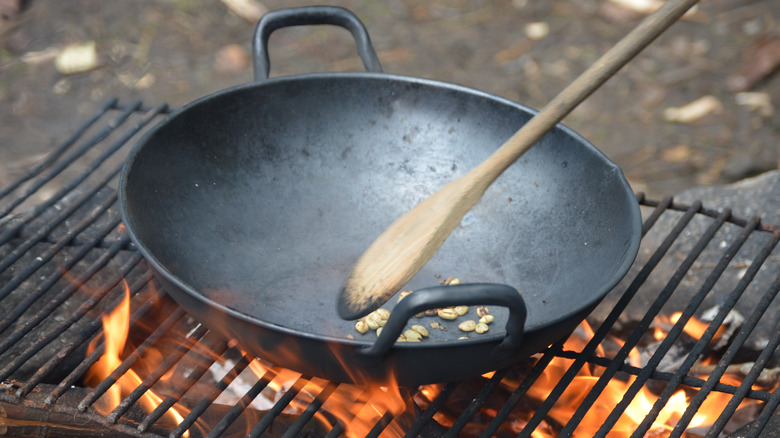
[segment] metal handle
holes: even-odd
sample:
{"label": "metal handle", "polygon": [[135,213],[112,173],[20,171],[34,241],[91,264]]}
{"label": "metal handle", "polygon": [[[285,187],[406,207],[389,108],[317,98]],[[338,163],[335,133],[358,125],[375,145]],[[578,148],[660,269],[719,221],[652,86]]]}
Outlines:
{"label": "metal handle", "polygon": [[264,15],[257,24],[253,41],[253,53],[255,81],[260,81],[268,78],[270,70],[270,63],[267,46],[268,40],[271,33],[279,28],[306,25],[319,25],[326,24],[339,26],[351,31],[356,43],[357,51],[363,62],[367,71],[381,73],[382,69],[369,37],[367,30],[361,21],[351,12],[343,8],[326,6],[306,7],[282,9],[270,12]]}
{"label": "metal handle", "polygon": [[408,295],[396,305],[377,340],[372,346],[361,349],[360,354],[370,357],[384,357],[396,341],[411,317],[425,310],[440,307],[459,305],[497,305],[506,307],[510,310],[506,326],[506,336],[497,348],[504,349],[514,349],[521,344],[523,336],[527,310],[524,300],[518,290],[508,285],[487,283],[460,284],[458,285],[440,286],[418,290]]}

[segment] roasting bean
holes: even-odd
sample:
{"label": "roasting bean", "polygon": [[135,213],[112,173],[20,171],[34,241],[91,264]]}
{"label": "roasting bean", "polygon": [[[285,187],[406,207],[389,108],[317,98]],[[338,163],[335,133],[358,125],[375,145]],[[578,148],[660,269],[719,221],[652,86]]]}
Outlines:
{"label": "roasting bean", "polygon": [[462,322],[458,325],[458,328],[462,331],[467,332],[474,331],[476,327],[477,323],[475,321],[471,320],[467,320]]}
{"label": "roasting bean", "polygon": [[437,313],[440,318],[447,320],[454,320],[458,317],[458,313],[456,312],[454,308],[441,308],[443,309],[439,309]]}
{"label": "roasting bean", "polygon": [[419,342],[421,341],[423,336],[418,332],[414,330],[410,329],[404,332],[404,335],[408,342]]}
{"label": "roasting bean", "polygon": [[424,326],[420,325],[412,325],[411,329],[418,333],[424,337],[428,337],[429,336],[429,332],[428,331]]}

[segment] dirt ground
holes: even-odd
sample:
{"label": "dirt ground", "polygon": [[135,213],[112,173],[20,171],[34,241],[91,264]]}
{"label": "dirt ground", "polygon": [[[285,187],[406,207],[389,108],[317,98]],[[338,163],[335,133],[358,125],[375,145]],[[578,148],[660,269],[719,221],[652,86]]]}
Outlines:
{"label": "dirt ground", "polygon": [[[0,184],[24,169],[59,142],[111,95],[125,100],[142,99],[148,107],[165,101],[175,107],[210,93],[251,80],[251,38],[257,14],[265,10],[324,3],[299,0],[243,0],[255,9],[243,12],[227,0],[144,0],[122,1],[86,0],[0,0]],[[634,189],[656,197],[694,186],[726,183],[778,167],[780,159],[780,122],[773,111],[780,105],[780,76],[776,72],[780,57],[780,1],[703,0],[695,12],[674,26],[563,121],[586,137],[623,168]],[[644,13],[618,3],[646,4],[654,2],[595,0],[330,0],[328,4],[349,8],[366,24],[385,72],[458,83],[539,108],[638,23]],[[270,38],[272,76],[319,71],[346,71],[362,69],[348,31],[331,27],[281,29]],[[97,58],[87,71],[68,74],[55,63],[69,45],[93,42]]]}

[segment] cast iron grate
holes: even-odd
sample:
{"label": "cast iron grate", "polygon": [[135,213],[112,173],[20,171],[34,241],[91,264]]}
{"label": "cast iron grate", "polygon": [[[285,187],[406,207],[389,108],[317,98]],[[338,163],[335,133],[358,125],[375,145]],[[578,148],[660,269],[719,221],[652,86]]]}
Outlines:
{"label": "cast iron grate", "polygon": [[[190,319],[156,284],[144,261],[122,229],[114,191],[123,158],[138,136],[169,112],[165,105],[145,109],[140,102],[124,104],[113,98],[43,160],[0,191],[0,425],[0,435],[83,436],[125,435],[130,436],[341,436],[349,423],[330,414],[329,405],[345,386],[266,365],[247,384],[243,376],[259,362]],[[379,412],[368,428],[367,437],[400,430],[402,436],[526,436],[583,434],[584,425],[614,381],[626,383],[591,435],[612,435],[639,393],[649,387],[656,398],[626,436],[642,436],[658,432],[655,422],[679,389],[688,394],[686,407],[661,434],[673,436],[724,436],[746,422],[745,433],[757,437],[771,420],[780,400],[775,384],[760,384],[778,365],[780,335],[775,298],[780,288],[777,247],[780,231],[756,218],[745,220],[732,215],[729,209],[707,209],[699,202],[680,204],[669,197],[659,202],[637,195],[644,213],[643,248],[633,269],[589,319],[596,329],[583,335],[577,345],[563,339],[524,363],[473,379],[436,386],[436,392],[423,402],[417,401],[432,388],[401,389],[406,405],[402,413]],[[131,295],[128,345],[104,379],[84,377],[108,349],[100,317],[120,305],[126,290]],[[632,357],[670,306],[680,315],[639,363]],[[699,428],[692,423],[700,407],[714,393],[729,398],[709,427]],[[565,422],[550,414],[568,400],[584,369],[593,371]],[[563,367],[549,387],[547,396],[530,403],[530,392],[553,366]],[[693,338],[683,331],[688,322],[711,306],[705,329]],[[720,348],[712,347],[737,308],[748,309]],[[130,370],[139,376],[112,404],[106,400]],[[372,402],[368,389],[354,393],[352,416]],[[741,402],[752,402],[750,419],[739,421]],[[723,377],[740,363],[740,381]],[[723,279],[737,269],[733,283]],[[151,392],[157,397],[144,409]],[[642,307],[639,317],[626,316]],[[687,293],[682,304],[674,297]],[[673,368],[664,362],[675,356]],[[636,305],[648,295],[647,305]],[[751,304],[739,306],[749,296]]]}

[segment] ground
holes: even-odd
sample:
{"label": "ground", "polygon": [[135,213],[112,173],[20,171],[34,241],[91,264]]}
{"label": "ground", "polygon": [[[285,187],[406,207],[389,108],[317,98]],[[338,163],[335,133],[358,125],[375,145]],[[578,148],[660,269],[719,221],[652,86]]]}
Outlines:
{"label": "ground", "polygon": [[[0,185],[48,151],[111,95],[125,100],[142,99],[148,107],[165,101],[175,107],[226,87],[251,81],[251,37],[258,11],[325,3],[297,0],[145,0],[123,1],[87,0],[0,0]],[[780,3],[775,1],[703,0],[695,12],[676,24],[563,121],[586,137],[623,169],[634,189],[657,197],[695,186],[725,183],[778,167],[780,156],[780,121],[773,112],[780,103],[780,74],[773,74],[780,59]],[[644,13],[634,9],[641,1],[585,0],[330,0],[328,4],[349,8],[366,24],[385,72],[457,83],[540,108],[640,21]],[[345,71],[362,69],[347,31],[330,27],[280,29],[270,39],[271,76],[318,71]],[[97,65],[85,72],[68,74],[54,62],[69,45],[95,42]],[[685,113],[693,120],[682,120],[670,111],[703,98],[701,114]],[[256,9],[241,13],[236,3],[248,4]]]}

